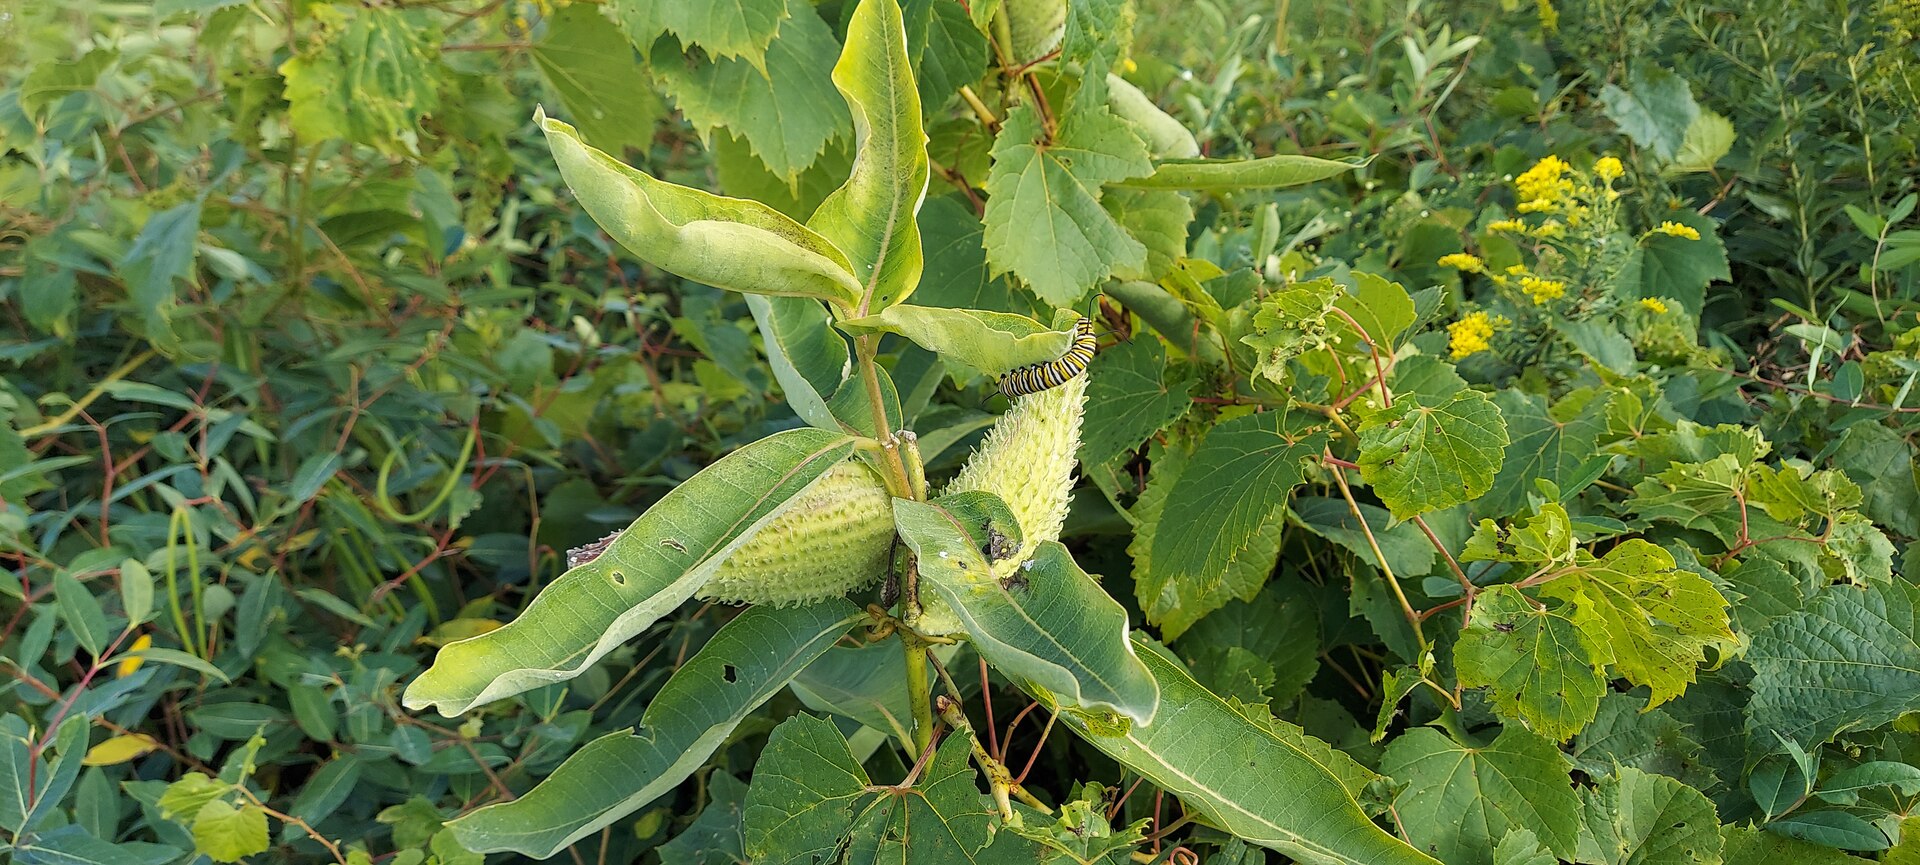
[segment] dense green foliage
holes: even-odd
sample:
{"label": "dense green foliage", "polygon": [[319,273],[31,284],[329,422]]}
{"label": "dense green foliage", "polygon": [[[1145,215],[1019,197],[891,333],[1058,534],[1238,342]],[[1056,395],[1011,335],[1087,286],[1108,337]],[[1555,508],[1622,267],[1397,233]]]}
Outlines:
{"label": "dense green foliage", "polygon": [[[267,861],[475,865],[483,848],[616,862],[1443,862],[1447,865],[1920,861],[1920,337],[1918,9],[1912,1],[1298,3],[1231,0],[726,0],[37,3],[0,3],[0,666],[0,831],[21,864]],[[901,554],[920,557],[901,608],[885,588],[783,609],[695,601],[723,559],[856,452],[886,477]],[[1080,314],[1101,331],[1060,543],[1015,485],[946,484],[1000,413],[992,376],[1061,353]],[[573,567],[568,552],[632,526],[597,558]]]}

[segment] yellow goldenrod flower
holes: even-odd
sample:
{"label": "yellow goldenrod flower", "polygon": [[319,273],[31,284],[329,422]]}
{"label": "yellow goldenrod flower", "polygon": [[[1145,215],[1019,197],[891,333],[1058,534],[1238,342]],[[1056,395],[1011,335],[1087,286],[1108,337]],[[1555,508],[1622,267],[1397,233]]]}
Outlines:
{"label": "yellow goldenrod flower", "polygon": [[1479,273],[1484,271],[1484,262],[1476,256],[1464,252],[1449,254],[1441,257],[1437,262],[1440,266],[1447,267],[1466,272]]}
{"label": "yellow goldenrod flower", "polygon": [[1495,331],[1495,322],[1484,312],[1474,312],[1447,326],[1451,358],[1458,359],[1486,350],[1491,346],[1489,340]]}
{"label": "yellow goldenrod flower", "polygon": [[119,662],[116,669],[116,678],[124,678],[136,672],[144,662],[144,656],[139,654],[152,646],[152,639],[150,635],[143,634],[134,640],[128,649],[129,655]]}
{"label": "yellow goldenrod flower", "polygon": [[1696,229],[1683,224],[1671,221],[1663,221],[1650,232],[1690,240],[1700,240],[1700,234]]}
{"label": "yellow goldenrod flower", "polygon": [[1534,304],[1541,305],[1564,296],[1566,287],[1564,282],[1555,280],[1548,280],[1533,276],[1525,276],[1520,281],[1521,289],[1531,298]]}
{"label": "yellow goldenrod flower", "polygon": [[1657,314],[1664,314],[1668,311],[1668,307],[1662,300],[1655,298],[1644,298],[1639,301],[1640,306]]}
{"label": "yellow goldenrod flower", "polygon": [[1516,206],[1516,211],[1522,213],[1530,213],[1553,212],[1559,207],[1555,201],[1548,199],[1534,199],[1519,202]]}
{"label": "yellow goldenrod flower", "polygon": [[1556,156],[1548,155],[1515,179],[1514,184],[1516,191],[1523,202],[1546,201],[1553,202],[1564,198],[1572,189],[1572,182],[1564,176],[1572,169],[1568,163]]}
{"label": "yellow goldenrod flower", "polygon": [[1564,237],[1565,233],[1565,226],[1556,220],[1547,220],[1531,232],[1534,237],[1545,239]]}
{"label": "yellow goldenrod flower", "polygon": [[1487,224],[1487,230],[1494,232],[1511,232],[1518,233],[1525,232],[1527,228],[1526,222],[1516,219],[1504,219]]}
{"label": "yellow goldenrod flower", "polygon": [[1620,160],[1611,156],[1607,156],[1596,161],[1593,167],[1593,174],[1604,182],[1609,184],[1623,176],[1624,172],[1624,166]]}
{"label": "yellow goldenrod flower", "polygon": [[1525,264],[1515,264],[1507,267],[1504,271],[1508,274],[1518,276],[1527,273]]}

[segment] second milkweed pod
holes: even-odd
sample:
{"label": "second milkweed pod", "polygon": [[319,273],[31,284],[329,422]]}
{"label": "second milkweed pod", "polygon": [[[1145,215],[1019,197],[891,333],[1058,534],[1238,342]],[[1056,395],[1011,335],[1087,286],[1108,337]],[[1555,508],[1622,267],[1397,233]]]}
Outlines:
{"label": "second milkweed pod", "polygon": [[879,475],[856,459],[834,468],[803,492],[789,508],[758,531],[722,563],[713,578],[697,593],[698,598],[723,602],[792,606],[844,595],[877,582],[886,571],[893,542],[892,499]]}

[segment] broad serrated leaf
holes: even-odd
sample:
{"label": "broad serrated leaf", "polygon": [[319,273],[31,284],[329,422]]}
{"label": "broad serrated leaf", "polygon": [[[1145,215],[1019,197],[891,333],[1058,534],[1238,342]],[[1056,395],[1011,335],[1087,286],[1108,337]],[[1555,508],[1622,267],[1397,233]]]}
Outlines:
{"label": "broad serrated leaf", "polygon": [[434,707],[447,717],[549,683],[572,678],[696,593],[726,558],[809,487],[852,454],[854,441],[844,435],[802,428],[776,434],[730,454],[672,490],[617,537],[598,557],[573,568],[545,587],[518,619],[498,629],[442,647],[432,667],[409,685],[403,700],[410,709]]}
{"label": "broad serrated leaf", "polygon": [[[1723,842],[1722,860],[1730,865],[1776,865],[1857,865],[1862,860],[1848,856],[1841,851],[1782,836],[1756,827],[1724,825],[1720,829]],[[1883,862],[1896,863],[1896,859],[1890,855]],[[1897,865],[1911,865],[1900,861]]]}
{"label": "broad serrated leaf", "polygon": [[1190,464],[1195,443],[1179,441],[1164,446],[1150,441],[1150,468],[1146,487],[1127,515],[1136,528],[1127,549],[1134,562],[1133,573],[1136,595],[1148,621],[1159,625],[1164,637],[1172,640],[1205,615],[1233,599],[1249,600],[1262,589],[1274,567],[1285,524],[1273,520],[1263,524],[1223,571],[1209,579],[1172,580],[1165,569],[1154,564],[1153,549],[1169,496]]}
{"label": "broad serrated leaf", "polygon": [[945,105],[960,88],[976,82],[986,71],[989,51],[986,37],[968,21],[968,10],[965,5],[947,0],[906,0],[902,4],[910,56],[924,110],[933,112]]}
{"label": "broad serrated leaf", "polygon": [[1575,405],[1565,401],[1550,409],[1544,397],[1509,388],[1495,394],[1493,400],[1502,415],[1510,440],[1491,489],[1474,505],[1477,513],[1499,516],[1525,511],[1530,496],[1539,494],[1535,482],[1542,478],[1559,486],[1563,502],[1581,490],[1573,488],[1575,479],[1589,479],[1588,464],[1597,457],[1596,444],[1607,429],[1606,413],[1611,401],[1606,395],[1594,395]]}
{"label": "broad serrated leaf", "polygon": [[1559,859],[1542,845],[1536,833],[1529,829],[1517,828],[1508,831],[1493,850],[1492,865],[1558,865]]}
{"label": "broad serrated leaf", "polygon": [[854,819],[855,801],[865,794],[869,779],[848,748],[845,739],[831,721],[799,714],[776,727],[755,762],[751,786],[746,798],[744,824],[746,855],[754,863],[813,863],[832,860],[843,844]]}
{"label": "broad serrated leaf", "polygon": [[415,13],[395,7],[331,5],[309,9],[320,26],[300,42],[298,52],[278,68],[286,82],[287,120],[303,140],[343,139],[371,146],[395,156],[419,152],[419,122],[440,106],[436,75],[439,34]]}
{"label": "broad serrated leaf", "polygon": [[[693,126],[708,133],[721,128],[743,139],[774,175],[791,180],[814,163],[830,140],[847,137],[853,124],[845,101],[832,85],[830,74],[841,51],[831,31],[810,4],[796,3],[766,50],[763,69],[747,57],[683,58],[660,57],[651,65],[657,82]],[[699,6],[704,4],[662,0],[676,6]]]}
{"label": "broad serrated leaf", "polygon": [[1286,385],[1290,377],[1288,361],[1308,352],[1328,348],[1333,333],[1328,319],[1336,300],[1344,294],[1344,288],[1328,277],[1291,284],[1273,291],[1262,298],[1253,318],[1253,332],[1242,338],[1242,342],[1254,349],[1258,357],[1254,373],[1280,385]]}
{"label": "broad serrated leaf", "polygon": [[1655,233],[1643,239],[1624,263],[1616,279],[1617,290],[1624,298],[1663,298],[1678,300],[1687,313],[1697,319],[1701,313],[1707,286],[1714,281],[1731,281],[1726,249],[1717,234],[1717,223],[1712,219],[1684,209],[1660,213],[1659,220],[1677,222],[1695,229],[1701,237],[1695,240]]}
{"label": "broad serrated leaf", "polygon": [[923,262],[917,214],[930,178],[920,101],[908,57],[908,42],[897,0],[861,0],[848,25],[846,42],[831,78],[851,109],[856,142],[852,172],[845,185],[828,196],[807,223],[846,254],[863,289],[858,311],[867,313],[883,310],[905,299],[919,283]]}
{"label": "broad serrated leaf", "polygon": [[1193,400],[1189,394],[1196,381],[1185,367],[1169,376],[1166,350],[1159,340],[1147,335],[1139,336],[1097,354],[1089,370],[1085,427],[1080,454],[1083,463],[1096,467],[1134,449],[1185,413]]}
{"label": "broad serrated leaf", "polygon": [[735,865],[746,860],[743,824],[748,786],[726,771],[715,771],[709,778],[705,788],[709,801],[694,821],[670,841],[658,848],[662,861],[683,865]]}
{"label": "broad serrated leaf", "polygon": [[1071,329],[1057,330],[1022,314],[897,304],[873,315],[843,321],[840,326],[852,333],[895,333],[940,356],[945,362],[979,374],[997,376],[1026,365],[1051,361],[1066,353],[1074,338]]}
{"label": "broad serrated leaf", "polygon": [[593,4],[579,4],[559,8],[545,20],[543,37],[528,51],[533,61],[562,103],[584,140],[595,147],[618,155],[628,148],[644,149],[653,138],[654,126],[665,109],[660,98],[644,84],[647,71],[632,47]]}
{"label": "broad serrated leaf", "polygon": [[1146,266],[1146,247],[1127,233],[1100,204],[1101,185],[1146,174],[1153,170],[1143,143],[1126,123],[1103,109],[1071,112],[1054,140],[1047,141],[1039,115],[1031,106],[1015,107],[1005,120],[993,147],[993,163],[985,184],[989,197],[984,218],[987,255],[995,273],[1011,272],[1028,284],[1041,299],[1057,306],[1071,306],[1118,267],[1138,271]]}
{"label": "broad serrated leaf", "polygon": [[1607,649],[1568,617],[1568,611],[1536,608],[1520,591],[1509,586],[1497,586],[1478,595],[1469,623],[1454,650],[1461,686],[1488,687],[1495,711],[1502,717],[1518,721],[1542,735],[1560,742],[1581,731],[1593,718],[1607,683],[1602,673]]}
{"label": "broad serrated leaf", "polygon": [[1401,519],[1473,500],[1491,488],[1508,441],[1507,429],[1495,404],[1479,391],[1465,390],[1444,398],[1405,394],[1390,407],[1371,416],[1359,429],[1361,475],[1391,512]]}
{"label": "broad serrated leaf", "polygon": [[1122,185],[1145,188],[1219,191],[1285,187],[1309,184],[1354,170],[1361,165],[1300,155],[1278,155],[1251,160],[1170,160],[1154,163],[1150,174],[1124,180]]}
{"label": "broad serrated leaf", "polygon": [[1902,435],[1879,423],[1861,423],[1846,428],[1832,456],[1833,464],[1861,487],[1863,498],[1859,510],[1878,524],[1889,527],[1920,526],[1920,484],[1916,483],[1916,452]]}
{"label": "broad serrated leaf", "polygon": [[1615,672],[1632,683],[1650,687],[1649,708],[1679,696],[1694,679],[1696,669],[1705,659],[1708,646],[1732,647],[1734,640],[1726,610],[1727,602],[1704,576],[1676,567],[1672,554],[1646,541],[1633,539],[1620,543],[1596,561],[1583,554],[1570,573],[1555,578],[1540,588],[1543,595],[1562,599],[1574,608],[1574,619],[1592,633],[1605,634]]}
{"label": "broad serrated leaf", "polygon": [[1148,644],[1137,651],[1159,684],[1160,702],[1155,725],[1118,730],[1091,727],[1085,719],[1069,714],[1062,717],[1084,740],[1169,792],[1217,826],[1238,837],[1315,865],[1435,865],[1437,861],[1381,830],[1368,817],[1319,749],[1302,746],[1305,739],[1275,733],[1280,722],[1267,719],[1256,722],[1198,685],[1183,668]]}
{"label": "broad serrated leaf", "polygon": [[1563,755],[1549,742],[1516,726],[1509,726],[1487,747],[1467,747],[1428,727],[1413,728],[1390,743],[1382,759],[1382,770],[1406,786],[1393,801],[1401,824],[1416,845],[1448,863],[1489,862],[1497,844],[1515,829],[1533,830],[1542,844],[1561,858],[1570,858],[1578,840],[1580,801],[1569,780],[1569,768]]}
{"label": "broad serrated leaf", "polygon": [[[1248,596],[1266,576],[1262,572],[1249,590],[1230,594],[1222,590],[1233,563],[1249,550],[1285,505],[1292,489],[1303,481],[1306,462],[1323,454],[1328,434],[1309,417],[1279,411],[1238,417],[1209,429],[1166,498],[1155,529],[1151,549],[1152,568],[1137,589],[1148,602],[1149,620],[1163,623],[1170,638],[1177,635],[1176,621],[1190,623],[1233,596]],[[1177,603],[1167,604],[1158,599],[1170,588]],[[1152,614],[1155,609],[1165,610],[1158,619]]]}
{"label": "broad serrated leaf", "polygon": [[[1299,694],[1319,670],[1320,636],[1320,611],[1302,591],[1286,592],[1281,582],[1270,583],[1252,602],[1234,601],[1203,618],[1173,645],[1174,652],[1217,694],[1239,697],[1250,703],[1270,702],[1283,707]],[[1252,694],[1219,686],[1247,676],[1246,662],[1252,662],[1265,681],[1248,680],[1258,686]]]}
{"label": "broad serrated leaf", "polygon": [[1614,692],[1603,698],[1596,718],[1575,740],[1572,755],[1576,767],[1596,778],[1610,773],[1615,765],[1629,766],[1648,772],[1668,776],[1699,789],[1710,789],[1718,783],[1715,773],[1706,765],[1704,747],[1688,734],[1688,727],[1662,708],[1647,709],[1631,694]]}
{"label": "broad serrated leaf", "polygon": [[1070,553],[1056,541],[1045,542],[1004,582],[993,577],[987,557],[995,545],[989,539],[984,552],[979,538],[990,538],[993,527],[971,524],[967,514],[937,505],[896,498],[895,514],[900,536],[915,553],[922,586],[932,590],[955,612],[982,656],[1015,681],[1042,689],[1045,700],[1088,711],[1118,712],[1141,724],[1151,723],[1158,696],[1154,682],[1129,643],[1127,612],[1074,563]]}
{"label": "broad serrated leaf", "polygon": [[263,807],[249,803],[236,807],[219,798],[206,803],[193,818],[191,827],[196,850],[216,862],[238,862],[249,856],[265,851],[269,846],[267,816]]}
{"label": "broad serrated leaf", "polygon": [[1663,161],[1672,161],[1684,143],[1686,132],[1700,112],[1685,78],[1645,61],[1634,65],[1627,80],[1625,89],[1610,83],[1601,88],[1599,100],[1607,116],[1638,144],[1651,150]]}
{"label": "broad serrated leaf", "polygon": [[[709,54],[737,59],[764,70],[772,61],[764,59],[783,22],[795,13],[789,7],[790,0],[703,0],[699,3],[680,0],[609,0],[609,12],[629,38],[643,50],[650,48],[661,33],[672,32],[682,43],[699,46]],[[803,3],[798,13],[806,15],[807,7]]]}
{"label": "broad serrated leaf", "polygon": [[638,726],[603,735],[569,757],[559,768],[519,799],[474,811],[448,824],[463,847],[478,852],[510,851],[545,859],[575,841],[597,831],[670,791],[700,768],[748,714],[785,687],[795,675],[834,644],[861,615],[849,601],[834,599],[798,608],[752,607],[723,627],[702,649],[677,670],[650,702]]}
{"label": "broad serrated leaf", "polygon": [[1687,126],[1679,149],[1668,163],[1661,168],[1661,173],[1666,176],[1712,171],[1719,160],[1728,154],[1736,137],[1734,126],[1729,119],[1711,110],[1701,109]]}
{"label": "broad serrated leaf", "polygon": [[642,259],[678,276],[717,287],[757,294],[818,298],[851,310],[864,291],[845,256],[831,242],[767,206],[746,200],[725,198],[656,179],[582,143],[572,126],[536,114],[563,176],[585,210],[620,244]]}
{"label": "broad serrated leaf", "polygon": [[1359,503],[1360,518],[1343,498],[1323,496],[1299,496],[1291,504],[1292,515],[1302,527],[1340,546],[1368,565],[1378,567],[1378,562],[1361,524],[1362,518],[1387,560],[1386,564],[1397,578],[1424,576],[1432,571],[1435,555],[1434,545],[1412,523],[1394,523],[1388,511],[1369,504]]}
{"label": "broad serrated leaf", "polygon": [[1830,586],[1822,590],[1804,610],[1775,619],[1768,629],[1755,636],[1745,658],[1755,669],[1746,727],[1758,736],[1783,735],[1810,749],[1844,731],[1874,729],[1920,707],[1920,588],[1902,581],[1862,586]]}
{"label": "broad serrated leaf", "polygon": [[1601,780],[1595,788],[1581,792],[1583,816],[1576,861],[1596,865],[1719,865],[1722,845],[1718,816],[1712,802],[1699,792],[1675,780],[1623,766],[1615,774]]}
{"label": "broad serrated leaf", "polygon": [[985,859],[975,858],[991,840],[995,821],[978,790],[975,770],[969,764],[971,736],[956,730],[941,743],[920,782],[912,788],[886,787],[857,813],[845,862],[849,865],[879,865],[886,862],[901,865],[986,865]]}
{"label": "broad serrated leaf", "polygon": [[1114,277],[1118,279],[1155,280],[1165,276],[1187,252],[1188,228],[1194,217],[1193,205],[1178,191],[1123,188],[1114,188],[1106,191],[1100,202],[1129,235],[1146,248],[1145,267],[1115,266]]}
{"label": "broad serrated leaf", "polygon": [[921,286],[915,293],[915,301],[925,306],[1030,314],[1036,313],[1030,297],[1012,287],[1006,277],[989,273],[984,246],[985,227],[963,198],[950,195],[931,199],[923,206],[920,216],[926,262]]}

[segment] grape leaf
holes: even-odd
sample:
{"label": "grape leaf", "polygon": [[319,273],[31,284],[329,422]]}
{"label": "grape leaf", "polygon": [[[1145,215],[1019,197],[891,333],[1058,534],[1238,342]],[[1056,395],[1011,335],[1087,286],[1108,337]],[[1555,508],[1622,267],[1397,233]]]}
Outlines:
{"label": "grape leaf", "polygon": [[1144,144],[1125,122],[1105,110],[1069,110],[1055,139],[1047,141],[1040,117],[1031,106],[1021,105],[1009,113],[995,142],[986,186],[989,196],[984,219],[987,257],[995,273],[1011,272],[1028,284],[1041,299],[1057,306],[1070,306],[1117,268],[1140,270],[1146,266],[1146,247],[1126,232],[1100,204],[1101,184],[1148,174],[1152,169]]}
{"label": "grape leaf", "polygon": [[1606,684],[1602,671],[1608,650],[1571,618],[1565,609],[1538,609],[1512,586],[1497,586],[1478,595],[1469,623],[1455,647],[1455,661],[1462,687],[1488,687],[1495,710],[1501,717],[1520,721],[1535,731],[1554,740],[1564,740],[1579,732],[1593,719]]}
{"label": "grape leaf", "polygon": [[706,133],[720,127],[743,139],[773,174],[792,181],[818,158],[830,140],[847,136],[853,123],[846,103],[832,85],[831,74],[840,49],[826,23],[805,3],[779,24],[779,35],[766,50],[764,73],[746,58],[685,59],[651,64],[657,80],[691,124]]}
{"label": "grape leaf", "polygon": [[1594,396],[1574,405],[1565,399],[1550,410],[1544,397],[1509,388],[1494,394],[1493,401],[1499,408],[1511,438],[1492,488],[1475,505],[1478,513],[1500,516],[1525,510],[1530,495],[1537,494],[1536,479],[1545,479],[1559,486],[1563,501],[1580,491],[1574,486],[1575,478],[1593,479],[1585,469],[1596,456],[1596,444],[1606,429],[1606,412],[1611,400],[1605,395]]}
{"label": "grape leaf", "polygon": [[1672,554],[1644,540],[1633,539],[1620,543],[1596,561],[1583,552],[1572,571],[1542,585],[1541,594],[1567,601],[1575,610],[1574,619],[1590,632],[1605,634],[1614,670],[1628,681],[1651,688],[1649,708],[1679,696],[1692,681],[1709,645],[1732,649],[1734,642],[1726,609],[1727,602],[1704,576],[1676,567]]}
{"label": "grape leaf", "polygon": [[[629,38],[644,51],[649,49],[663,32],[673,32],[682,43],[699,46],[709,54],[729,58],[738,58],[764,72],[771,63],[766,56],[783,22],[794,15],[788,0],[705,0],[689,3],[683,0],[609,0],[609,12]],[[799,14],[806,14],[804,3]]]}
{"label": "grape leaf", "polygon": [[1608,117],[1639,145],[1650,148],[1663,161],[1672,160],[1683,144],[1686,131],[1700,112],[1687,81],[1674,73],[1649,63],[1636,63],[1627,78],[1627,90],[1610,83],[1603,87],[1599,99]]}
{"label": "grape leaf", "polygon": [[1745,659],[1755,668],[1746,727],[1758,735],[1782,734],[1809,748],[1848,730],[1876,728],[1920,706],[1920,587],[1901,581],[1861,586],[1828,586],[1802,611],[1773,620],[1768,629],[1755,636]]}
{"label": "grape leaf", "polygon": [[1915,451],[1900,434],[1881,424],[1864,423],[1851,426],[1845,432],[1832,456],[1833,463],[1861,487],[1864,498],[1859,510],[1878,524],[1888,526],[1920,526],[1920,485],[1916,484]]}
{"label": "grape leaf", "polygon": [[1357,461],[1363,477],[1395,516],[1402,519],[1476,499],[1491,487],[1502,460],[1502,451],[1509,442],[1506,427],[1495,404],[1479,391],[1465,390],[1441,399],[1424,395],[1404,395],[1389,408],[1370,416],[1359,429],[1361,450]]}
{"label": "grape leaf", "polygon": [[1133,339],[1099,353],[1089,368],[1085,428],[1080,454],[1083,463],[1097,466],[1132,450],[1185,413],[1192,401],[1189,393],[1196,381],[1185,367],[1173,376],[1168,375],[1166,350],[1159,340],[1149,335],[1138,335]]}
{"label": "grape leaf", "polygon": [[1716,233],[1717,222],[1686,209],[1662,212],[1656,219],[1677,222],[1697,230],[1701,238],[1694,240],[1656,233],[1643,239],[1625,261],[1615,281],[1617,292],[1627,299],[1644,298],[1666,298],[1679,301],[1684,311],[1697,319],[1701,313],[1707,286],[1714,281],[1731,281],[1731,275],[1724,245]]}
{"label": "grape leaf", "polygon": [[1166,190],[1145,190],[1117,187],[1106,191],[1100,203],[1128,233],[1146,247],[1145,267],[1115,266],[1114,277],[1120,279],[1155,280],[1164,277],[1187,252],[1188,227],[1195,216],[1191,202],[1179,192]]}
{"label": "grape leaf", "polygon": [[1712,802],[1699,792],[1671,778],[1651,774],[1629,767],[1620,767],[1615,774],[1601,780],[1595,788],[1582,792],[1583,815],[1576,861],[1598,865],[1719,865],[1722,845],[1718,815]]}
{"label": "grape leaf", "polygon": [[912,66],[917,75],[920,100],[926,112],[934,112],[944,106],[960,88],[976,81],[985,73],[988,57],[988,45],[985,37],[968,19],[966,6],[949,0],[905,0],[902,4]]}
{"label": "grape leaf", "polygon": [[1572,755],[1576,767],[1594,777],[1605,776],[1617,764],[1668,776],[1701,790],[1719,784],[1715,774],[1705,763],[1704,746],[1687,734],[1687,726],[1663,708],[1643,709],[1638,699],[1629,694],[1615,692],[1603,697],[1595,720],[1575,739]]}
{"label": "grape leaf", "polygon": [[989,272],[984,249],[984,226],[962,197],[948,195],[926,201],[920,214],[926,263],[921,284],[915,292],[915,303],[940,307],[1026,314],[1036,313],[1033,304],[1023,292],[1017,292],[1006,278]]}
{"label": "grape leaf", "polygon": [[[1794,865],[1857,865],[1863,860],[1849,856],[1838,850],[1783,836],[1757,827],[1725,825],[1720,829],[1724,845],[1722,853],[1723,861],[1735,865],[1780,863]],[[1911,865],[1906,862],[1898,862],[1891,854],[1881,861],[1895,865]]]}
{"label": "grape leaf", "polygon": [[1382,771],[1405,785],[1393,802],[1401,824],[1416,846],[1431,851],[1445,863],[1490,861],[1497,843],[1515,828],[1537,832],[1540,842],[1561,858],[1570,858],[1578,840],[1580,801],[1569,781],[1569,768],[1563,755],[1549,742],[1517,726],[1507,726],[1489,746],[1474,748],[1459,744],[1431,727],[1412,728],[1389,744],[1382,759]]}
{"label": "grape leaf", "polygon": [[[1259,686],[1252,695],[1233,691],[1249,703],[1271,702],[1280,707],[1292,701],[1319,670],[1319,609],[1304,593],[1286,591],[1282,583],[1270,583],[1250,602],[1234,601],[1203,618],[1174,643],[1173,650],[1205,684],[1213,685],[1250,677]],[[1217,693],[1227,695],[1230,689],[1211,687]]]}
{"label": "grape leaf", "polygon": [[882,862],[906,865],[970,865],[992,838],[994,818],[984,805],[977,786],[976,774],[969,764],[971,736],[964,732],[953,732],[940,745],[919,784],[912,788],[883,788],[856,816],[846,860],[849,865],[877,865]]}
{"label": "grape leaf", "polygon": [[415,17],[404,10],[381,6],[323,5],[308,10],[318,24],[316,31],[301,42],[300,51],[278,68],[286,83],[287,117],[294,130],[305,140],[344,139],[371,146],[393,155],[418,154],[418,121],[435,112],[440,103],[435,73],[439,31],[414,24]]}
{"label": "grape leaf", "polygon": [[692,865],[732,865],[745,860],[743,826],[745,802],[749,787],[727,772],[716,770],[708,779],[705,789],[709,801],[695,820],[671,840],[659,848],[662,861]]}
{"label": "grape leaf", "polygon": [[1151,466],[1145,490],[1130,509],[1129,518],[1135,525],[1134,536],[1127,549],[1134,562],[1133,573],[1136,597],[1148,620],[1160,626],[1164,638],[1174,639],[1197,620],[1235,598],[1251,600],[1266,582],[1273,569],[1284,527],[1278,522],[1266,522],[1224,569],[1211,578],[1172,579],[1164,567],[1156,565],[1152,550],[1166,510],[1167,499],[1192,461],[1194,442],[1175,442],[1164,447],[1156,442],[1150,445],[1149,459]]}
{"label": "grape leaf", "polygon": [[609,153],[620,154],[627,148],[644,149],[653,138],[654,127],[665,107],[651,88],[639,84],[646,79],[646,70],[631,47],[592,4],[562,6],[545,20],[544,36],[530,49],[530,55],[586,142]]}
{"label": "grape leaf", "polygon": [[[1166,499],[1152,537],[1150,578],[1137,587],[1149,601],[1149,610],[1164,610],[1162,621],[1172,638],[1180,629],[1171,623],[1190,622],[1226,601],[1223,589],[1231,565],[1254,544],[1304,476],[1305,462],[1320,455],[1326,446],[1327,432],[1303,415],[1278,412],[1240,416],[1209,429]],[[1163,591],[1170,587],[1181,600],[1170,607],[1160,600]],[[1195,604],[1202,598],[1212,604]]]}
{"label": "grape leaf", "polygon": [[1327,347],[1332,335],[1327,317],[1345,289],[1328,277],[1281,287],[1261,299],[1253,320],[1253,332],[1241,340],[1259,353],[1254,372],[1281,386],[1289,381],[1288,361],[1305,353]]}
{"label": "grape leaf", "polygon": [[[1394,523],[1386,510],[1360,502],[1358,507],[1395,576],[1400,578],[1424,576],[1432,571],[1435,555],[1433,544],[1412,523]],[[1299,496],[1291,504],[1291,510],[1296,520],[1306,529],[1341,546],[1370,566],[1377,564],[1374,553],[1351,507],[1341,497]]]}
{"label": "grape leaf", "polygon": [[1493,850],[1493,865],[1558,865],[1559,860],[1542,845],[1536,833],[1529,829],[1518,828],[1508,831]]}
{"label": "grape leaf", "polygon": [[743,828],[748,861],[767,863],[810,863],[832,860],[853,822],[855,801],[864,795],[870,780],[849,749],[843,736],[831,721],[800,714],[778,725],[755,761],[751,785],[745,800]]}

